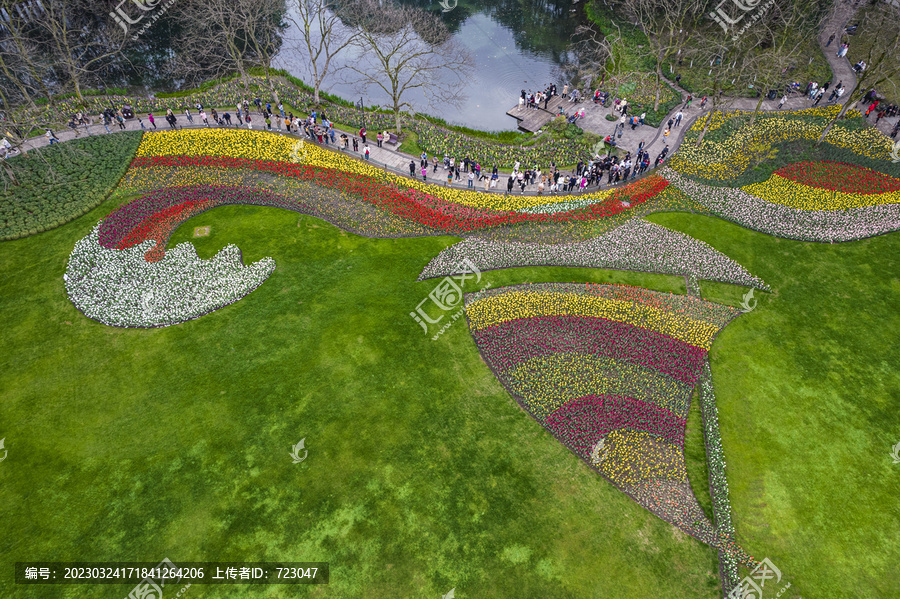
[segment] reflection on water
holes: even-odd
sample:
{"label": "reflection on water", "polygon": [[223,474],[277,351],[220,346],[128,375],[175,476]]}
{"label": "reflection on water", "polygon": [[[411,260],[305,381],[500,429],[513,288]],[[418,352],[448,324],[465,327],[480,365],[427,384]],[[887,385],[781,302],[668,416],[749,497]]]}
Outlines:
{"label": "reflection on water", "polygon": [[[404,99],[414,105],[416,110],[438,116],[452,123],[485,130],[511,130],[516,128],[516,121],[504,113],[517,102],[522,89],[544,89],[552,80],[552,70],[565,57],[565,48],[574,30],[581,21],[581,10],[571,11],[575,5],[568,2],[556,4],[538,0],[513,1],[507,0],[481,0],[476,4],[459,2],[455,8],[443,14],[440,4],[401,0],[405,3],[436,11],[450,28],[457,40],[474,56],[475,66],[458,93],[467,97],[459,106],[447,104],[432,105],[420,91],[412,90]],[[310,80],[308,67],[302,53],[286,45],[276,60],[278,66],[305,80]],[[331,74],[324,81],[323,90],[348,99],[358,99],[361,94],[357,87]],[[365,94],[366,105],[388,104],[388,96],[381,90],[370,87]],[[353,58],[349,52],[336,58],[338,66]],[[286,33],[287,38],[295,38],[299,35],[292,27]],[[444,3],[452,7],[452,0]]]}

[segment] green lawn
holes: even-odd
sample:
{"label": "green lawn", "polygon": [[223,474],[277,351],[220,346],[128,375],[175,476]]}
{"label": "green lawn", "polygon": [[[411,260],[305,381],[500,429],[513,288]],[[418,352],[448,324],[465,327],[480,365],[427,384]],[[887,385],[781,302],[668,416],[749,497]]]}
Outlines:
{"label": "green lawn", "polygon": [[[0,467],[0,597],[121,597],[133,587],[15,586],[11,563],[28,560],[157,561],[329,561],[332,583],[321,587],[192,586],[187,597],[438,598],[455,586],[457,598],[711,598],[720,596],[716,553],[643,510],[592,471],[519,409],[482,362],[463,321],[433,342],[408,315],[437,282],[414,282],[419,272],[452,238],[366,240],[312,218],[272,208],[222,207],[193,218],[176,231],[172,244],[188,240],[195,226],[212,225],[211,237],[193,240],[205,259],[229,242],[241,247],[246,263],[271,255],[279,264],[270,279],[242,301],[192,322],[159,330],[107,328],[80,315],[67,299],[61,279],[69,251],[94,223],[116,206],[109,202],[62,228],[0,245],[0,433],[10,454]],[[754,557],[770,557],[793,587],[784,597],[888,597],[900,587],[896,565],[900,560],[900,469],[887,455],[900,438],[900,348],[896,342],[900,296],[894,258],[900,250],[900,234],[833,246],[777,240],[713,218],[663,213],[650,218],[709,242],[769,282],[775,293],[759,295],[758,309],[728,325],[711,354],[738,538]],[[620,282],[683,294],[685,281],[674,277],[582,269],[546,268],[486,272],[481,284],[557,281]],[[689,472],[703,473],[699,418],[692,413],[688,437]],[[737,305],[745,288],[703,283],[705,298]],[[289,448],[305,436],[309,458],[292,465]]]}
{"label": "green lawn", "polygon": [[[273,255],[279,265],[270,279],[244,300],[198,320],[161,330],[113,329],[83,318],[67,299],[61,278],[70,249],[112,205],[108,202],[88,215],[49,233],[0,244],[0,294],[2,420],[0,430],[9,453],[0,470],[0,597],[123,597],[134,584],[102,588],[51,586],[34,589],[12,585],[12,562],[30,560],[256,560],[329,561],[332,581],[327,587],[191,587],[188,597],[439,597],[456,586],[456,597],[716,597],[718,577],[715,553],[642,509],[582,463],[519,409],[482,362],[463,321],[433,342],[408,315],[436,282],[414,282],[420,270],[451,238],[373,240],[346,234],[322,221],[271,208],[225,207],[198,216],[181,227],[173,242],[186,240],[195,225],[212,225],[212,235],[195,242],[203,258],[232,241],[242,248],[246,262]],[[676,278],[583,270],[543,269],[484,274],[493,285],[550,280],[618,281],[683,292],[683,281]],[[304,436],[310,457],[292,465],[289,449]]]}
{"label": "green lawn", "polygon": [[[900,343],[900,286],[896,266],[900,237],[897,233],[861,241],[834,245],[784,241],[708,217],[663,213],[649,218],[714,245],[772,285],[773,294],[757,294],[758,308],[729,325],[716,341],[711,356],[735,525],[740,542],[755,558],[769,557],[792,585],[789,596],[882,598],[895,597],[900,586],[900,502],[900,465],[891,463],[891,447],[900,441]],[[702,283],[704,298],[737,305],[743,289],[723,284]]]}

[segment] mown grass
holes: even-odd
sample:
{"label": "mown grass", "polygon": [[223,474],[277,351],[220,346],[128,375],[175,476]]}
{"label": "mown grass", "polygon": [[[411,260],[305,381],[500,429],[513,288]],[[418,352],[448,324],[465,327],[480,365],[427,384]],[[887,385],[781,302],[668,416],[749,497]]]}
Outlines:
{"label": "mown grass", "polygon": [[[456,597],[719,597],[716,554],[643,510],[590,470],[522,412],[488,371],[461,321],[433,342],[408,315],[436,284],[414,281],[419,271],[451,238],[367,240],[315,219],[271,208],[223,207],[195,217],[178,229],[171,243],[192,240],[205,259],[229,242],[241,247],[246,263],[273,255],[279,265],[270,279],[246,299],[200,319],[165,329],[135,330],[108,328],[81,316],[66,297],[61,278],[71,246],[115,206],[109,201],[82,218],[45,234],[0,244],[1,435],[10,454],[0,465],[0,595],[14,597],[82,597],[88,586],[50,586],[34,589],[12,584],[12,562],[30,560],[329,561],[332,583],[325,587],[218,587],[198,590],[217,597],[437,597],[456,586]],[[766,280],[775,291],[758,295],[758,308],[726,327],[710,352],[738,538],[754,557],[770,557],[793,587],[782,597],[889,596],[900,584],[898,573],[900,471],[887,454],[900,437],[897,327],[900,289],[893,258],[900,249],[900,234],[838,245],[781,241],[710,217],[672,213],[649,218],[712,244]],[[486,272],[479,286],[549,281],[620,282],[683,294],[683,278],[588,269],[542,268]],[[707,509],[698,413],[690,414],[686,452],[693,485]],[[744,288],[703,282],[704,298],[737,305]],[[310,457],[300,465],[290,463],[289,448],[304,436]],[[211,237],[191,239],[193,227],[211,225]],[[134,584],[105,589],[124,596]]]}
{"label": "mown grass", "polygon": [[[10,453],[0,467],[0,593],[4,597],[76,597],[99,587],[51,586],[35,589],[12,584],[12,562],[28,560],[256,560],[329,561],[332,583],[323,587],[193,587],[187,592],[219,597],[438,597],[456,587],[456,597],[716,597],[718,585],[716,553],[649,514],[589,469],[517,407],[480,358],[463,321],[433,342],[408,315],[436,284],[414,281],[419,272],[452,238],[374,240],[347,234],[321,221],[272,208],[222,207],[196,217],[179,228],[172,243],[189,240],[194,226],[211,225],[211,237],[192,240],[206,258],[230,241],[241,247],[246,263],[271,255],[279,264],[270,279],[244,300],[198,320],[159,330],[112,329],[82,317],[67,299],[61,279],[71,247],[114,205],[109,202],[71,224],[38,236],[0,244],[2,436]],[[683,281],[675,277],[557,268],[486,272],[481,284],[503,285],[527,281],[615,281],[683,292]],[[305,437],[310,456],[301,464],[291,464],[290,447]],[[134,584],[102,589],[104,593],[125,596]]]}
{"label": "mown grass", "polygon": [[[736,529],[740,542],[755,558],[769,557],[792,584],[788,597],[839,597],[851,590],[853,596],[873,599],[893,596],[900,587],[900,550],[895,541],[900,535],[900,512],[896,499],[900,491],[900,469],[890,458],[891,447],[900,440],[900,346],[895,342],[900,319],[900,290],[895,257],[900,249],[900,236],[896,233],[861,241],[834,245],[785,241],[707,217],[673,213],[653,215],[649,219],[712,244],[773,286],[773,294],[756,294],[758,307],[725,328],[710,352]],[[737,305],[744,290],[734,286],[704,282],[702,288],[705,299]]]}

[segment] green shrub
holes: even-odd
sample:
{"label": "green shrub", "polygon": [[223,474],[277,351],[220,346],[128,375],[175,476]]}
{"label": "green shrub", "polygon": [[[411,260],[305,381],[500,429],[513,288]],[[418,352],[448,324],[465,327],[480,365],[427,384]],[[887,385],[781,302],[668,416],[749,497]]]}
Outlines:
{"label": "green shrub", "polygon": [[127,132],[111,135],[82,138],[40,149],[40,154],[33,150],[11,159],[6,164],[13,174],[0,169],[4,185],[0,193],[0,240],[8,240],[35,234],[67,223],[99,205],[122,176],[130,163],[143,135],[139,132]]}

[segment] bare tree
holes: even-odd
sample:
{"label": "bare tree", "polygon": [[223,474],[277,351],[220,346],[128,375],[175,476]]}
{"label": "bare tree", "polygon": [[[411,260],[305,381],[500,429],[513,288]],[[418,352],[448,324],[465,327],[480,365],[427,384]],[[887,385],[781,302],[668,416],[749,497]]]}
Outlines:
{"label": "bare tree", "polygon": [[659,110],[660,92],[662,87],[663,65],[672,58],[681,54],[690,36],[703,16],[704,4],[693,0],[625,0],[622,5],[625,14],[637,24],[644,32],[648,41],[647,53],[652,57],[657,81],[657,87],[654,105],[654,110]]}
{"label": "bare tree", "polygon": [[867,89],[876,88],[890,79],[900,76],[900,62],[897,58],[900,54],[900,9],[891,3],[882,2],[870,7],[857,30],[857,39],[867,38],[870,44],[867,50],[858,56],[866,63],[865,69],[858,73],[855,83],[847,95],[847,99],[839,112],[825,127],[817,143],[823,142],[834,123],[843,117],[851,106],[856,105],[865,94]]}
{"label": "bare tree", "polygon": [[605,73],[609,62],[613,54],[612,47],[621,40],[621,32],[617,38],[606,37],[592,25],[579,25],[574,32],[567,53],[567,60],[559,67],[558,72],[564,80],[570,81],[575,88],[581,88],[582,84],[589,87],[596,76],[601,72]]}
{"label": "bare tree", "polygon": [[697,89],[696,94],[705,94],[710,102],[710,106],[704,120],[704,126],[696,142],[698,146],[702,143],[716,113],[725,110],[735,100],[734,91],[749,84],[752,73],[748,68],[752,61],[752,52],[759,44],[763,32],[762,28],[752,28],[743,35],[736,38],[720,32],[710,34],[699,31],[697,35],[703,35],[704,44],[692,44],[693,49],[688,57],[703,63],[708,61],[709,72],[703,86]]}
{"label": "bare tree", "polygon": [[34,33],[38,28],[37,21],[45,16],[39,7],[22,3],[0,8],[0,67],[0,88],[5,102],[22,103],[33,109],[36,109],[35,94],[50,95],[47,85],[52,76],[52,69],[47,61],[47,54],[35,38]]}
{"label": "bare tree", "polygon": [[325,76],[334,71],[331,67],[334,57],[352,43],[350,29],[342,24],[335,5],[331,0],[295,0],[294,4],[297,8],[297,18],[289,17],[300,32],[299,45],[309,61],[314,92],[314,101],[318,104],[320,100],[320,89]]}
{"label": "bare tree", "polygon": [[121,50],[127,39],[125,34],[116,27],[105,25],[99,25],[93,21],[94,13],[90,0],[40,0],[46,15],[37,21],[44,30],[50,43],[50,51],[66,77],[65,85],[70,85],[79,100],[83,103],[82,86],[95,81],[97,74],[104,66],[121,57]]}
{"label": "bare tree", "polygon": [[758,46],[751,52],[745,67],[748,75],[753,74],[752,86],[759,91],[759,99],[750,121],[751,125],[755,122],[768,89],[784,89],[789,78],[788,73],[806,59],[805,48],[811,39],[815,40],[822,18],[815,1],[799,0],[793,3],[782,5],[774,5],[765,15],[763,20],[754,24],[754,31],[759,33]]}
{"label": "bare tree", "polygon": [[277,104],[281,102],[272,78],[272,62],[282,43],[281,35],[286,26],[284,21],[285,5],[285,0],[232,0],[232,5],[245,25],[244,29],[245,45],[252,55],[255,64],[263,69],[265,79],[270,93]]}
{"label": "bare tree", "polygon": [[244,41],[244,24],[233,0],[207,0],[201,5],[187,2],[176,4],[178,18],[183,24],[183,33],[175,44],[179,49],[179,70],[194,79],[202,79],[222,76],[237,72],[244,87],[249,87],[250,79],[249,70],[254,64]]}
{"label": "bare tree", "polygon": [[358,59],[349,63],[346,68],[355,74],[355,83],[364,90],[371,86],[376,86],[385,92],[390,99],[397,133],[401,132],[401,108],[412,106],[405,99],[410,91],[420,90],[430,99],[444,103],[457,104],[463,99],[460,93],[466,72],[473,67],[473,61],[468,52],[452,39],[449,31],[440,19],[419,9],[385,3],[380,5],[378,0],[361,0],[353,4],[352,13],[347,15],[359,29],[352,42],[360,54]]}

